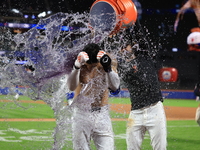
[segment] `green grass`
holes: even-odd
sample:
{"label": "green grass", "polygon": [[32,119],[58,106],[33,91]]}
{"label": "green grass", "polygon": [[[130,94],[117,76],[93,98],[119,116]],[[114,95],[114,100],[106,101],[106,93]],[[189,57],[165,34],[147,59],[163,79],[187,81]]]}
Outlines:
{"label": "green grass", "polygon": [[[27,122],[10,122],[4,121],[0,123],[0,150],[14,150],[12,149],[21,150],[44,150],[52,148],[53,139],[52,134],[56,125],[56,122],[35,122],[31,121]],[[167,121],[168,139],[168,150],[195,150],[199,149],[200,137],[200,128],[194,120],[186,120],[184,121]],[[26,97],[20,96],[19,101],[5,102],[0,102],[0,118],[54,118],[53,111],[47,104],[23,103],[18,103],[22,100],[31,100]],[[126,142],[125,138],[126,128],[126,121],[113,121],[113,127],[115,135],[115,144],[116,150],[126,150]],[[199,103],[194,100],[183,100],[167,99],[163,102],[165,106],[193,107],[197,107]],[[142,146],[142,150],[152,150],[150,143],[149,135],[146,133]],[[130,104],[129,98],[110,98],[110,103]],[[122,114],[111,111],[113,112],[110,113],[112,118],[128,118],[128,114]],[[6,96],[0,96],[0,99],[12,99],[12,97]],[[66,147],[62,149],[72,150],[72,148],[64,146]],[[69,144],[71,146],[71,141],[70,139]]]}
{"label": "green grass", "polygon": [[109,98],[109,102],[113,104],[131,104],[130,99],[131,98]]}
{"label": "green grass", "polygon": [[[185,107],[197,107],[200,103],[200,101],[192,100],[188,100],[184,99],[186,100],[176,99],[164,99],[164,103],[163,101],[164,106],[170,106]],[[131,104],[130,102],[130,98],[110,98],[109,101],[110,99],[110,103],[117,104]]]}
{"label": "green grass", "polygon": [[198,107],[198,106],[200,103],[199,101],[193,100],[187,100],[173,99],[165,99],[163,104],[165,105],[163,106],[170,106],[185,107],[196,107],[194,108]]}
{"label": "green grass", "polygon": [[185,120],[187,121],[168,121],[168,125],[167,123],[168,129],[167,127],[168,131],[168,150],[188,150],[197,150],[199,149],[200,137],[200,127],[198,126],[197,125],[195,121],[189,121]]}
{"label": "green grass", "polygon": [[[0,140],[0,149],[5,150],[11,150],[15,149],[20,150],[42,150],[51,149],[53,140],[52,135],[55,126],[55,122],[0,122]],[[168,150],[198,150],[199,148],[200,136],[199,138],[200,133],[200,129],[194,121],[189,121],[167,121],[168,139],[167,137],[168,143]],[[116,150],[126,150],[126,143],[125,139],[126,127],[126,121],[113,121],[113,127],[115,135],[115,144]],[[150,143],[149,135],[146,133],[142,146],[142,150],[152,150]],[[69,147],[66,149],[70,150],[73,149]],[[71,145],[71,141],[71,140],[67,142]],[[6,140],[8,141],[2,141],[2,139]]]}
{"label": "green grass", "polygon": [[14,150],[12,149],[21,150],[29,150],[50,149],[53,141],[52,135],[54,127],[55,127],[55,122],[0,122],[0,130],[2,134],[0,134],[0,149],[5,150]]}
{"label": "green grass", "polygon": [[[3,100],[8,100],[6,99],[10,100],[13,100],[14,99],[14,95],[0,95],[0,99]],[[21,95],[19,97],[20,100],[30,100],[32,99],[27,96]]]}
{"label": "green grass", "polygon": [[111,118],[128,118],[129,114],[125,114],[117,113],[113,111],[110,111],[110,114]]}
{"label": "green grass", "polygon": [[39,104],[27,103],[23,103],[5,102],[0,102],[0,118],[54,118],[53,110],[48,105],[44,104]]}

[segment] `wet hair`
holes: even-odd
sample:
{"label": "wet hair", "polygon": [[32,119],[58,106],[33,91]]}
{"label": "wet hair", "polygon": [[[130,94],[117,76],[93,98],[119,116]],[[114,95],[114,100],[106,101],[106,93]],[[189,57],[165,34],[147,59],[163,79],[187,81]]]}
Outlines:
{"label": "wet hair", "polygon": [[136,57],[139,55],[149,55],[149,53],[151,50],[149,43],[149,41],[150,41],[146,30],[144,30],[144,29],[141,25],[138,19],[135,23],[135,24],[132,28],[126,29],[126,37],[124,37],[128,40],[127,41],[125,46],[127,47],[129,45],[132,47],[134,47],[135,44],[138,44],[139,46],[139,48],[135,47],[137,48],[132,49],[133,52]]}
{"label": "wet hair", "polygon": [[98,62],[97,58],[96,58],[98,53],[100,49],[99,45],[98,45],[94,43],[89,43],[91,44],[86,45],[83,50],[83,51],[87,53],[89,57],[89,60],[86,62],[90,64],[93,63],[97,63]]}

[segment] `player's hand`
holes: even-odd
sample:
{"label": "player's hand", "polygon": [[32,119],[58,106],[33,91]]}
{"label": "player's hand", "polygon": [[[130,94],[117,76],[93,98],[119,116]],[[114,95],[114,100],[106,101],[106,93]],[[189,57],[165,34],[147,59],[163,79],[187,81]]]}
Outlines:
{"label": "player's hand", "polygon": [[106,52],[101,50],[101,51],[98,52],[97,56],[97,60],[100,61],[100,60],[106,53]]}
{"label": "player's hand", "polygon": [[112,61],[110,57],[106,54],[107,53],[103,51],[99,51],[99,53],[97,55],[97,59],[99,60],[105,71],[106,72],[110,72],[111,70],[111,61]]}
{"label": "player's hand", "polygon": [[89,57],[87,53],[85,52],[80,52],[78,55],[74,65],[75,65],[75,66],[78,70],[85,62],[89,60]]}

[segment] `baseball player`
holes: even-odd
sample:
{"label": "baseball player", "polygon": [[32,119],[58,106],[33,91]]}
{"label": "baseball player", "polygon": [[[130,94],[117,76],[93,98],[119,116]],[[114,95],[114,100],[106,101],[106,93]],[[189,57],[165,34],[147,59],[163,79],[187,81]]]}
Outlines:
{"label": "baseball player", "polygon": [[197,82],[195,85],[194,89],[194,93],[196,96],[196,101],[199,101],[200,93],[200,82]]}
{"label": "baseball player", "polygon": [[166,118],[163,106],[163,101],[161,93],[159,86],[159,83],[156,70],[152,61],[144,51],[143,54],[138,53],[134,53],[130,44],[124,50],[127,56],[123,61],[122,59],[118,66],[119,70],[119,74],[122,80],[125,84],[125,87],[127,87],[130,93],[131,107],[131,111],[129,115],[126,134],[127,136],[126,140],[127,144],[127,150],[140,150],[141,148],[142,142],[144,138],[145,132],[148,131],[151,139],[151,144],[154,150],[166,150],[167,143],[166,139],[167,135],[166,126]]}
{"label": "baseball player", "polygon": [[[199,101],[200,93],[200,82],[198,82],[195,84],[194,93],[196,96],[196,101]],[[200,103],[196,110],[195,116],[195,120],[200,127]]]}
{"label": "baseball player", "polygon": [[146,132],[147,130],[149,134],[151,139],[151,144],[154,150],[166,150],[167,144],[167,140],[166,117],[163,105],[163,100],[158,79],[157,74],[156,66],[154,62],[155,54],[156,54],[153,48],[151,52],[150,50],[151,48],[147,40],[148,37],[145,37],[145,33],[142,28],[139,22],[136,22],[133,32],[133,36],[130,37],[126,40],[129,40],[125,46],[120,52],[122,56],[118,60],[118,72],[124,86],[128,89],[130,94],[131,108],[127,124],[126,136],[127,148],[129,150],[140,150]]}
{"label": "baseball player", "polygon": [[96,44],[92,43],[85,46],[82,52],[79,53],[76,60],[74,65],[74,69],[69,76],[67,82],[68,86],[71,91],[75,91],[75,96],[73,102],[70,106],[74,108],[72,129],[73,133],[73,150],[89,150],[91,138],[93,139],[95,145],[98,150],[114,150],[114,144],[113,131],[111,121],[109,114],[109,110],[108,101],[109,91],[114,92],[119,91],[120,81],[116,69],[117,62],[113,59],[105,52],[100,50],[100,47]]}
{"label": "baseball player", "polygon": [[200,127],[200,103],[196,110],[195,119],[195,120]]}

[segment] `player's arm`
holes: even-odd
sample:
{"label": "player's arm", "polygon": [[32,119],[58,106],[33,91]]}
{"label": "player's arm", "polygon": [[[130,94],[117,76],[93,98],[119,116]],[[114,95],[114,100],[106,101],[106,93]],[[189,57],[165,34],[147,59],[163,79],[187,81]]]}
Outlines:
{"label": "player's arm", "polygon": [[83,64],[88,60],[89,60],[89,58],[87,54],[88,53],[82,52],[81,51],[78,55],[74,65],[74,69],[72,71],[69,75],[67,80],[67,84],[70,91],[74,91],[77,87],[79,85],[80,79],[79,80],[80,74],[80,69]]}
{"label": "player's arm", "polygon": [[97,58],[100,62],[104,69],[104,70],[106,73],[108,81],[108,86],[110,90],[114,92],[115,91],[119,90],[120,86],[120,81],[117,71],[116,66],[117,68],[117,61],[115,60],[111,60],[110,56],[105,53],[104,51],[100,51],[97,56]]}
{"label": "player's arm", "polygon": [[78,85],[79,83],[80,69],[73,69],[73,70],[69,76],[68,75],[67,84],[70,91],[74,91]]}
{"label": "player's arm", "polygon": [[118,91],[119,93],[120,87],[120,80],[119,76],[117,72],[117,61],[116,59],[112,59],[111,68],[112,71],[108,73],[107,74],[109,84],[109,88],[110,88],[112,92]]}

